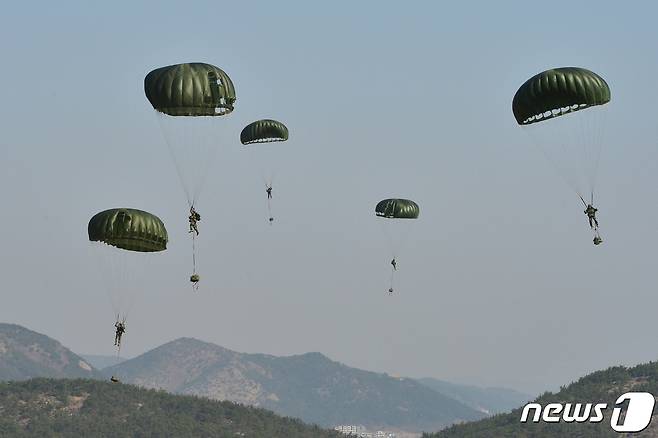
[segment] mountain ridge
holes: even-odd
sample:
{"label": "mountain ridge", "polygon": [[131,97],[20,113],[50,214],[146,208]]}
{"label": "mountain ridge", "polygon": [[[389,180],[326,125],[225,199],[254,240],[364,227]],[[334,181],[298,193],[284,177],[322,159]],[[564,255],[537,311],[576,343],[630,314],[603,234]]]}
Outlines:
{"label": "mountain ridge", "polygon": [[137,357],[103,370],[104,373],[117,375],[124,381],[149,388],[156,388],[175,393],[190,394],[267,408],[279,414],[300,418],[306,422],[328,426],[340,424],[362,424],[370,428],[391,428],[408,431],[434,430],[456,422],[482,418],[483,414],[458,401],[437,392],[411,379],[391,377],[385,374],[356,369],[332,360],[317,352],[281,357],[257,353],[240,353],[193,338],[178,338],[153,349]]}
{"label": "mountain ridge", "polygon": [[0,380],[24,380],[36,377],[76,378],[103,378],[103,374],[92,366],[81,357],[74,353],[59,342],[45,335],[38,333],[16,324],[0,323]]}
{"label": "mountain ridge", "polygon": [[453,389],[433,388],[427,379],[404,378],[353,368],[331,359],[317,351],[285,356],[257,353],[240,353],[212,343],[189,337],[174,339],[134,358],[97,370],[91,363],[113,363],[116,357],[88,355],[89,360],[79,356],[64,347],[58,341],[15,324],[0,324],[0,380],[23,380],[35,377],[77,377],[103,379],[115,375],[125,382],[148,388],[157,388],[176,394],[189,394],[216,400],[226,400],[271,410],[281,415],[291,416],[327,427],[343,424],[360,424],[372,429],[382,429],[413,433],[440,429],[454,423],[474,420],[485,417],[477,396],[475,402],[462,394],[478,388],[432,380]]}

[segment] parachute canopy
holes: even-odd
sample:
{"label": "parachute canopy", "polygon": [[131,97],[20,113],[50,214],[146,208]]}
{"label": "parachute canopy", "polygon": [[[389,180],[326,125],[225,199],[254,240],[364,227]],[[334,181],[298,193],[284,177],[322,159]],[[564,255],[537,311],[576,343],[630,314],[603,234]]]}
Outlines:
{"label": "parachute canopy", "polygon": [[235,91],[232,81],[224,71],[213,65],[202,63],[185,63],[160,68],[153,70],[145,77],[144,84],[145,94],[155,110],[171,116],[219,116],[227,114],[233,111],[233,105],[236,99]]}
{"label": "parachute canopy", "polygon": [[168,234],[162,221],[156,216],[147,212],[135,209],[117,208],[103,211],[93,216],[90,220],[88,226],[89,241],[98,241],[122,249],[139,252],[156,252],[165,250],[168,240]]}
{"label": "parachute canopy", "polygon": [[376,215],[380,217],[395,219],[417,219],[419,215],[419,206],[413,201],[405,199],[386,199],[381,201],[376,205],[375,210]]}
{"label": "parachute canopy", "polygon": [[287,127],[282,123],[278,121],[269,119],[263,119],[251,123],[244,128],[240,135],[241,144],[246,145],[256,143],[271,142],[284,141],[288,140],[289,133]]}
{"label": "parachute canopy", "polygon": [[571,112],[608,103],[610,99],[610,90],[605,80],[595,73],[583,68],[565,67],[547,70],[534,76],[526,81],[517,91],[513,99],[512,108],[515,117],[518,124],[523,125],[539,122]]}

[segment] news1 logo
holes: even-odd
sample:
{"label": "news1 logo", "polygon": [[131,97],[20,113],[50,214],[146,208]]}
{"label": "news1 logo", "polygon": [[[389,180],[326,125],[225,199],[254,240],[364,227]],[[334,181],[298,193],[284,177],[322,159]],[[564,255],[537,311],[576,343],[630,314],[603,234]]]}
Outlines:
{"label": "news1 logo", "polygon": [[[607,408],[607,403],[574,403],[550,403],[543,407],[537,403],[529,403],[522,409],[521,423],[527,423],[532,412],[531,422],[537,423],[541,421],[549,423],[557,423],[562,421],[566,423],[600,423],[605,419],[604,412]],[[648,427],[652,417],[656,398],[652,394],[645,392],[627,392],[619,397],[615,403],[610,420],[610,425],[613,430],[619,432],[639,432]],[[628,401],[628,405],[625,410],[625,414],[622,419],[622,404]]]}

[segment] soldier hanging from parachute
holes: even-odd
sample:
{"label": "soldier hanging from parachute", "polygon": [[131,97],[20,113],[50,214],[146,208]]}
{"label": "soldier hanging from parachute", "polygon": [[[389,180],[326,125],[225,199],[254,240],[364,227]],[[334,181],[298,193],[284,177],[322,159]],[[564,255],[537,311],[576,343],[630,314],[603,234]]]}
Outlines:
{"label": "soldier hanging from parachute", "polygon": [[[115,337],[114,344],[117,348],[117,359],[119,358],[120,354],[122,336],[126,332],[125,323],[125,318],[119,322],[119,315],[117,315],[117,320],[114,325],[115,329]],[[119,379],[112,375],[110,380],[114,383],[120,383]]]}
{"label": "soldier hanging from parachute", "polygon": [[[245,146],[256,144],[283,142],[287,141],[289,137],[289,132],[287,127],[281,122],[270,119],[262,119],[251,123],[244,127],[240,135],[240,141]],[[271,172],[266,178],[264,169],[261,169],[265,182],[267,197],[268,220],[271,225],[274,220],[272,213],[272,184],[273,175]],[[257,148],[251,153],[260,154],[261,149]],[[271,167],[271,163],[267,163],[267,167]]]}
{"label": "soldier hanging from parachute", "polygon": [[[157,216],[141,210],[125,208],[116,208],[103,211],[93,216],[88,223],[88,241],[100,244],[97,250],[108,263],[113,278],[106,278],[105,283],[112,283],[118,280],[123,280],[109,294],[113,309],[116,313],[114,346],[117,347],[117,359],[119,356],[124,334],[126,333],[126,317],[133,301],[134,297],[123,296],[125,292],[135,292],[134,287],[128,280],[134,281],[137,273],[142,271],[146,264],[145,255],[151,253],[157,253],[166,250],[168,239],[167,231],[163,223]],[[115,383],[120,381],[112,375],[111,381]]]}
{"label": "soldier hanging from parachute", "polygon": [[581,197],[581,200],[585,206],[584,214],[587,215],[590,228],[594,233],[593,241],[594,245],[600,245],[603,241],[599,233],[599,225],[596,216],[598,209],[593,206],[593,199],[588,205]]}
{"label": "soldier hanging from parachute", "polygon": [[125,317],[124,319],[120,321],[119,319],[119,315],[117,315],[117,320],[115,323],[115,336],[114,345],[118,347],[119,351],[121,347],[121,342],[123,334],[126,332],[125,323]]}
{"label": "soldier hanging from parachute", "polygon": [[597,220],[596,217],[596,213],[598,210],[591,205],[593,204],[586,204],[586,208],[583,212],[587,215],[590,227],[593,230],[597,230],[599,225]]}
{"label": "soldier hanging from parachute", "polygon": [[[406,236],[406,227],[401,227],[402,225],[406,225],[408,219],[417,219],[419,215],[419,206],[413,201],[406,199],[386,199],[379,202],[375,208],[375,213],[377,217],[385,219],[383,224],[391,245],[391,249],[393,257],[390,262],[391,267],[390,286],[388,290],[389,295],[392,295],[394,291],[394,276],[397,269],[397,254],[401,251],[402,241]],[[398,224],[400,227],[393,227]],[[405,228],[404,230],[399,228]]]}
{"label": "soldier hanging from parachute", "polygon": [[594,245],[600,245],[603,241],[600,235],[599,230],[599,224],[596,215],[598,209],[593,206],[593,195],[592,199],[589,204],[584,201],[581,196],[581,200],[585,206],[584,214],[586,214],[588,218],[589,225],[594,234],[593,241]]}
{"label": "soldier hanging from parachute", "polygon": [[192,251],[193,269],[190,278],[194,290],[198,290],[199,276],[196,271],[196,248],[195,239],[199,235],[198,224],[201,218],[195,209],[199,195],[205,183],[205,178],[221,136],[223,124],[216,122],[233,111],[236,99],[235,88],[229,76],[218,67],[204,63],[184,63],[158,68],[148,73],[144,80],[144,89],[147,98],[159,116],[158,120],[187,198],[190,211],[188,218],[189,232],[192,236]]}
{"label": "soldier hanging from parachute", "polygon": [[[574,67],[566,67],[547,70],[528,79],[515,93],[512,104],[513,113],[518,124],[527,128],[529,133],[538,144],[543,136],[546,143],[539,146],[543,153],[583,202],[590,226],[594,233],[593,244],[598,245],[602,243],[596,214],[597,210],[593,205],[596,176],[601,150],[601,131],[605,126],[603,116],[611,95],[609,86],[603,78],[590,70]],[[584,201],[583,193],[591,193],[590,203]],[[544,132],[542,136],[538,136],[539,132]]]}
{"label": "soldier hanging from parachute", "polygon": [[190,208],[190,214],[188,218],[189,224],[189,233],[195,232],[198,237],[199,234],[198,227],[197,223],[201,220],[201,216],[196,211],[192,205]]}

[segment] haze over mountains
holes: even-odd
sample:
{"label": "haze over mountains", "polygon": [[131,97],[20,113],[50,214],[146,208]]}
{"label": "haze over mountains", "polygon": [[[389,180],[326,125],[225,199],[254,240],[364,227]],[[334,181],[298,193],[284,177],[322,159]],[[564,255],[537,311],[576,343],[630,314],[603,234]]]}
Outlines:
{"label": "haze over mountains", "polygon": [[[282,415],[298,418],[306,422],[328,427],[343,424],[361,425],[374,429],[414,432],[439,430],[454,423],[484,418],[490,412],[500,412],[520,405],[528,396],[508,390],[486,389],[453,384],[433,379],[419,379],[399,378],[352,368],[334,361],[319,353],[309,353],[286,357],[240,353],[191,338],[182,338],[172,341],[132,359],[118,362],[116,357],[88,355],[86,360],[65,348],[58,342],[17,325],[0,324],[0,380],[22,380],[34,377],[82,377],[104,379],[114,374],[124,383],[130,383],[147,388],[160,389],[173,393],[195,395],[217,400],[225,400],[268,409]],[[91,364],[105,368],[100,371]]]}
{"label": "haze over mountains", "polygon": [[421,383],[443,394],[451,397],[477,410],[487,414],[496,414],[510,411],[520,406],[531,399],[531,396],[511,389],[503,388],[481,388],[476,386],[456,384],[432,378],[422,378],[416,380]]}

